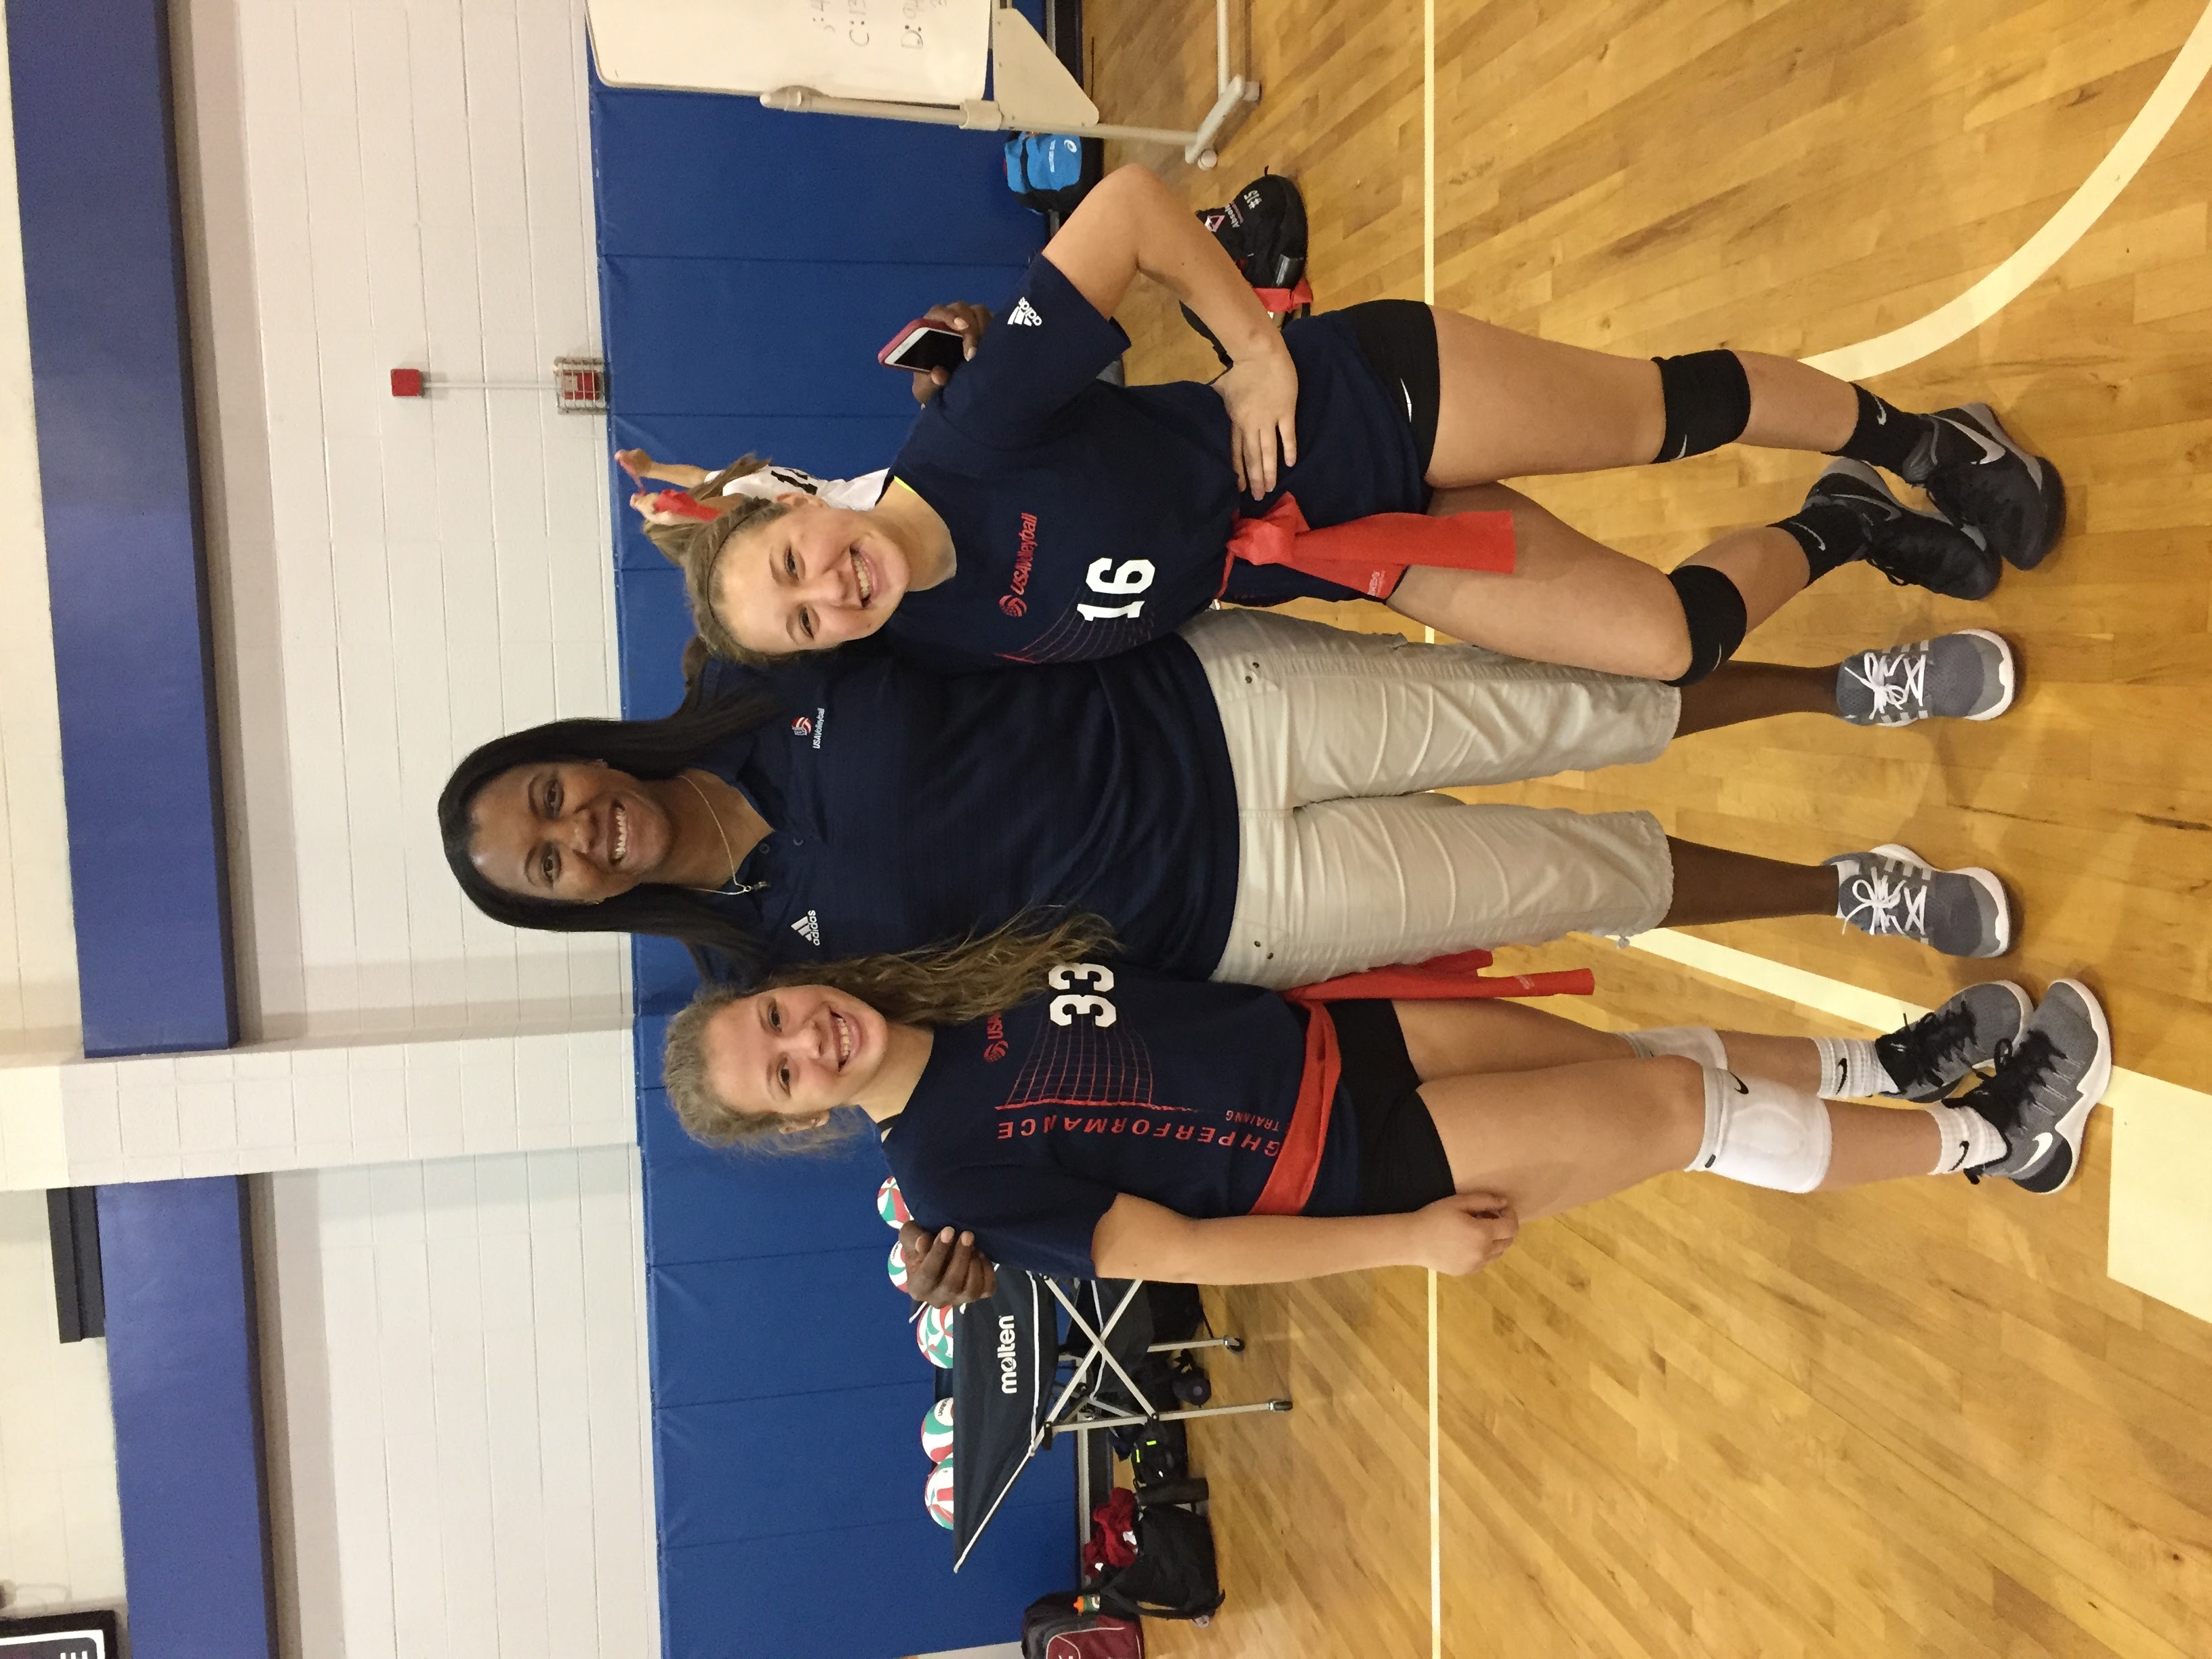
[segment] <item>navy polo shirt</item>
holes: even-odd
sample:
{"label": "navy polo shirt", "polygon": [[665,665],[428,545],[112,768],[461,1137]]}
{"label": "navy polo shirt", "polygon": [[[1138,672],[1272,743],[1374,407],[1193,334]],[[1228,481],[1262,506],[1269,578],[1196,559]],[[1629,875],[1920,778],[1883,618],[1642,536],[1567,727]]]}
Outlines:
{"label": "navy polo shirt", "polygon": [[[1197,1219],[1249,1213],[1279,1158],[1304,1075],[1305,1013],[1273,993],[1249,987],[1176,981],[1117,963],[1105,969],[1064,969],[1066,986],[981,1021],[939,1030],[915,1094],[888,1131],[884,1147],[908,1209],[924,1226],[971,1229],[987,1256],[1035,1271],[1092,1278],[1092,1233],[1117,1194],[1128,1193]],[[1356,1117],[1340,1084],[1306,1215],[1355,1213],[1358,1183]]]}
{"label": "navy polo shirt", "polygon": [[[1130,958],[1197,980],[1212,974],[1225,945],[1237,877],[1237,816],[1233,775],[1212,695],[1188,645],[1174,636],[1104,663],[1060,665],[1035,673],[936,674],[880,650],[821,653],[775,676],[790,712],[702,757],[702,766],[744,791],[774,829],[742,864],[738,878],[763,890],[714,902],[761,939],[770,969],[945,942],[990,929],[1038,908],[1091,911],[1107,920]],[[757,682],[716,665],[707,689],[752,689]]]}
{"label": "navy polo shirt", "polygon": [[1097,659],[1169,634],[1223,594],[1256,604],[1296,597],[1357,598],[1353,589],[1276,568],[1228,569],[1226,542],[1237,515],[1263,511],[1286,490],[1316,528],[1384,511],[1422,511],[1428,498],[1407,412],[1369,365],[1349,325],[1334,314],[1287,323],[1283,332],[1299,374],[1297,465],[1279,474],[1277,495],[1255,502],[1236,488],[1227,408],[1208,385],[1193,381],[1117,388],[1095,377],[1128,347],[1121,327],[1097,312],[1050,261],[1040,257],[975,353],[919,416],[890,470],[945,519],[957,552],[957,570],[945,583],[904,596],[885,631],[918,659],[942,665]]}

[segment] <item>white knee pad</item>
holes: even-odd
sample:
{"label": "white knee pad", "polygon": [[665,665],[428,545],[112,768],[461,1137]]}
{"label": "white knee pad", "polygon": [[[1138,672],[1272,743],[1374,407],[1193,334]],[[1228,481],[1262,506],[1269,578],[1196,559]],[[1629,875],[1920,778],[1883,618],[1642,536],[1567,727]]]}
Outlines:
{"label": "white knee pad", "polygon": [[1705,1068],[1705,1126],[1703,1141],[1688,1169],[1711,1172],[1743,1183],[1781,1191],[1804,1193],[1816,1189],[1828,1172],[1832,1152],[1832,1129],[1826,1103],[1814,1094],[1711,1066]]}
{"label": "white knee pad", "polygon": [[1725,1069],[1729,1064],[1724,1046],[1714,1028],[1682,1026],[1636,1030],[1621,1033],[1639,1058],[1672,1055],[1690,1058],[1710,1068]]}

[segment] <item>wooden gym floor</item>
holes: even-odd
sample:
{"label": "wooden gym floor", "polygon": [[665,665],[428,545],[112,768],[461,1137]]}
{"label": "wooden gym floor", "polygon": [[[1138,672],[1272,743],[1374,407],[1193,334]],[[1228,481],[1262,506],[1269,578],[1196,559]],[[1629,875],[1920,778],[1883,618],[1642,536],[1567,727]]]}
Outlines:
{"label": "wooden gym floor", "polygon": [[[2058,1200],[1933,1181],[1802,1200],[1679,1175],[1530,1232],[1488,1273],[1437,1286],[1438,1518],[1431,1525],[1427,1279],[1404,1271],[1228,1295],[1219,1309],[1254,1352],[1215,1370],[1225,1397],[1286,1383],[1298,1410],[1202,1430],[1196,1458],[1212,1480],[1229,1607],[1207,1630],[1153,1627],[1157,1651],[1223,1656],[1843,1655],[2201,1656],[2212,1651],[2212,1328],[2106,1276],[2110,1114],[2099,1113],[2083,1176]],[[1437,301],[1549,337],[1648,356],[1727,343],[1805,356],[1881,334],[1949,301],[2023,244],[2102,161],[2197,23],[2203,0],[1434,0],[1434,239],[1424,227],[1424,9],[1419,0],[1254,0],[1240,26],[1266,95],[1210,174],[1140,149],[1195,208],[1267,167],[1298,179],[1312,213],[1312,279],[1322,307],[1421,292],[1431,256]],[[2000,722],[1875,733],[1807,716],[1686,741],[1654,766],[1548,781],[1510,797],[1592,808],[1646,805],[1688,837],[1796,859],[1900,838],[1940,862],[1995,867],[2018,896],[2023,942],[1996,969],[2031,986],[2081,974],[2107,999],[2124,1066],[2212,1091],[2207,938],[2212,938],[2212,781],[2198,773],[2212,673],[2212,88],[2192,100],[2116,201],[2042,279],[1965,337],[1873,384],[1909,408],[1985,398],[2067,475],[2069,536],[2047,565],[1971,607],[1844,570],[1753,635],[1746,656],[1809,664],[1962,625],[1998,628],[2021,651],[2027,692]],[[1814,458],[1732,448],[1682,465],[1536,483],[1530,492],[1593,535],[1669,566],[1720,529],[1782,517],[1820,467]],[[1202,0],[1088,0],[1092,90],[1110,119],[1177,124],[1211,100],[1212,8]],[[1581,939],[1524,958],[1598,969],[1594,1023],[1835,1030],[1835,1022],[1744,982]],[[1737,950],[1925,1006],[1978,975],[1910,947],[1798,920],[1705,931]],[[1211,373],[1204,346],[1152,297],[1129,307],[1134,379]],[[1346,607],[1345,625],[1384,626],[1385,612]]]}

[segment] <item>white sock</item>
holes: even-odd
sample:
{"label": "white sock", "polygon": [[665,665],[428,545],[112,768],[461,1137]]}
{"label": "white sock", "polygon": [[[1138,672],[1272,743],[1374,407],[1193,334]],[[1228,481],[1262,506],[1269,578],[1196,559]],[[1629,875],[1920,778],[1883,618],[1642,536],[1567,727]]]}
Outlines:
{"label": "white sock", "polygon": [[1976,1168],[2002,1158],[2008,1149],[2003,1134],[1969,1104],[1937,1104],[1923,1108],[1936,1122],[1942,1144],[1937,1162],[1930,1174],[1943,1175]]}
{"label": "white sock", "polygon": [[1857,1098],[1878,1095],[1892,1095],[1901,1092],[1878,1056],[1873,1039],[1826,1037],[1812,1038],[1820,1059],[1821,1080],[1817,1092],[1826,1097]]}

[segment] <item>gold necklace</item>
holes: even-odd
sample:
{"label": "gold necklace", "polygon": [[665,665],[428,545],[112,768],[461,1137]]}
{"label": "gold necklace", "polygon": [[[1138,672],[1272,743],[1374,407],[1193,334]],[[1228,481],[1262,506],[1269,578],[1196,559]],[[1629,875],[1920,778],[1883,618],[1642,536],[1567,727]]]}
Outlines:
{"label": "gold necklace", "polygon": [[725,848],[726,856],[731,866],[731,875],[724,884],[714,888],[690,888],[687,890],[717,896],[741,896],[765,890],[768,884],[763,882],[735,885],[738,862],[718,813],[701,787],[684,771],[678,774],[694,791],[708,813]]}

